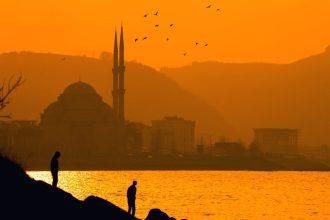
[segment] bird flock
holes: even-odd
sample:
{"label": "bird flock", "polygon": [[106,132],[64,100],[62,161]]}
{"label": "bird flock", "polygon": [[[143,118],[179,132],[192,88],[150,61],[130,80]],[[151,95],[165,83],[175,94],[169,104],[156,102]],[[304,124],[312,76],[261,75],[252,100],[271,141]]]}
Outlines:
{"label": "bird flock", "polygon": [[[160,11],[158,10],[152,13],[145,13],[143,16],[144,19],[148,19],[152,17],[159,16],[160,16]],[[150,36],[146,35],[141,37],[136,37],[134,38],[134,42],[137,43],[145,41],[150,39]],[[199,46],[203,47],[207,47],[209,46],[208,42],[196,41],[195,41],[191,43],[193,44],[197,47]],[[221,11],[221,9],[212,4],[208,4],[206,7],[207,10],[214,10],[218,13],[222,12]],[[169,23],[165,26],[171,30],[174,31],[175,27],[176,27],[174,23]],[[157,23],[152,26],[156,29],[160,29],[161,27],[161,25]],[[185,51],[180,54],[185,57],[189,54],[187,53],[189,52]],[[171,39],[168,35],[165,39],[166,42],[169,42]]]}

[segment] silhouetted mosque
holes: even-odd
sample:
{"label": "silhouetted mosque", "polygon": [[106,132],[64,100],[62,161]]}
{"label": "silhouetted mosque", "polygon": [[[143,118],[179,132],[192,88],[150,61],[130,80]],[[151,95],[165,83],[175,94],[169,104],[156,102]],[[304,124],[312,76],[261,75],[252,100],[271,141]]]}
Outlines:
{"label": "silhouetted mosque", "polygon": [[0,149],[16,157],[22,161],[27,162],[34,167],[39,164],[46,164],[55,151],[62,152],[61,164],[68,168],[81,168],[87,164],[101,167],[119,155],[136,155],[145,153],[170,154],[192,154],[194,150],[194,134],[195,124],[177,117],[159,120],[157,125],[153,122],[152,126],[134,122],[125,121],[125,73],[124,36],[122,26],[118,45],[117,32],[115,32],[114,39],[113,64],[112,73],[113,79],[112,92],[109,87],[109,93],[113,98],[113,107],[106,103],[93,87],[85,82],[79,81],[67,86],[55,101],[45,108],[40,117],[40,124],[36,121],[22,121],[0,122]]}
{"label": "silhouetted mosque", "polygon": [[45,149],[49,149],[60,150],[66,157],[73,158],[79,155],[79,158],[90,157],[96,158],[100,157],[104,157],[110,154],[124,152],[125,128],[125,115],[124,104],[125,100],[124,76],[125,72],[123,27],[122,27],[118,52],[117,37],[117,33],[115,33],[113,59],[113,89],[112,93],[113,99],[113,108],[105,103],[102,98],[91,85],[80,81],[68,86],[55,102],[48,106],[41,115],[40,127],[43,133],[44,143],[46,144]]}
{"label": "silhouetted mosque", "polygon": [[46,150],[51,148],[60,150],[65,156],[75,156],[79,155],[79,157],[98,156],[104,155],[108,151],[110,146],[115,147],[116,136],[115,134],[116,128],[114,112],[112,108],[102,100],[101,96],[97,94],[94,88],[83,82],[78,82],[68,86],[58,98],[58,100],[47,107],[41,115],[41,120],[40,125],[43,135]]}
{"label": "silhouetted mosque", "polygon": [[125,84],[124,80],[125,76],[124,39],[123,27],[121,27],[120,39],[118,46],[117,32],[115,32],[114,40],[113,63],[112,73],[113,79],[113,90],[109,89],[109,95],[113,95],[113,107],[104,102],[102,98],[91,85],[81,81],[76,82],[68,86],[59,96],[56,101],[50,104],[41,114],[40,123],[33,121],[17,121],[5,122],[1,121],[0,126],[0,147],[2,151],[14,156],[23,161],[32,161],[38,164],[45,164],[55,151],[60,151],[64,157],[61,159],[63,166],[71,165],[76,168],[87,163],[92,163],[103,164],[115,155],[122,154],[127,154],[127,139],[131,140],[130,136],[132,128],[126,130],[125,111]]}

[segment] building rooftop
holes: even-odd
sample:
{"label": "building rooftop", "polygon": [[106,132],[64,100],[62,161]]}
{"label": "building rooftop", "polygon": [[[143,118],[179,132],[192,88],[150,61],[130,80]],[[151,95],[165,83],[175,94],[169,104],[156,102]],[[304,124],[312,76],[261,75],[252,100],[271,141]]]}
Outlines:
{"label": "building rooftop", "polygon": [[96,90],[90,85],[84,82],[80,81],[77,82],[72,84],[71,83],[68,87],[67,86],[63,92],[63,94],[97,94]]}
{"label": "building rooftop", "polygon": [[254,128],[254,131],[269,132],[298,132],[299,130],[300,129],[286,128]]}
{"label": "building rooftop", "polygon": [[187,120],[182,117],[176,116],[176,115],[174,116],[166,116],[161,120],[153,120],[156,121],[165,121],[163,120],[168,121],[175,121],[190,122],[195,122],[191,120]]}

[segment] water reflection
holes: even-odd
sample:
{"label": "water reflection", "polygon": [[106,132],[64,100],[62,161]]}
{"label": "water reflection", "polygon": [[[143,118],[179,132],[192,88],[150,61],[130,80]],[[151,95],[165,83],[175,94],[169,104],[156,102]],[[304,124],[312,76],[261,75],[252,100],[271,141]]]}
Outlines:
{"label": "water reflection", "polygon": [[[137,217],[145,217],[151,208],[160,208],[179,219],[197,220],[204,219],[214,220],[219,219],[284,219],[292,218],[305,219],[330,219],[330,173],[324,172],[229,172],[223,171],[85,171],[65,171],[59,173],[59,187],[71,193],[79,199],[83,199],[92,194],[105,198],[125,209],[127,208],[126,191],[133,179],[138,180],[137,203]],[[51,176],[49,172],[28,172],[33,178],[51,183]]]}

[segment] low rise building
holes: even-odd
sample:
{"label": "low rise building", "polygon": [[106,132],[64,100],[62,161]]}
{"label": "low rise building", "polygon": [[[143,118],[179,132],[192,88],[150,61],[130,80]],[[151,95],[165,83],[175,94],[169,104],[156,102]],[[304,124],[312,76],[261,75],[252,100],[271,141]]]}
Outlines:
{"label": "low rise building", "polygon": [[298,152],[298,146],[299,130],[297,129],[289,129],[269,128],[261,128],[257,129],[254,129],[254,134],[255,132],[253,143],[258,149],[259,150],[264,153],[275,154],[297,154]]}
{"label": "low rise building", "polygon": [[128,122],[126,126],[127,145],[127,149],[129,153],[130,154],[134,154],[150,152],[151,150],[152,135],[151,134],[151,126],[146,125],[146,124],[135,122]]}
{"label": "low rise building", "polygon": [[40,142],[40,138],[41,134],[40,129],[36,121],[24,120],[14,120],[10,121],[0,121],[0,144],[1,152],[12,157],[19,159],[29,160],[37,156],[37,155],[41,149]]}
{"label": "low rise building", "polygon": [[301,154],[310,159],[320,161],[318,162],[323,162],[329,165],[330,165],[330,146],[324,145],[320,146],[303,146],[299,148]]}
{"label": "low rise building", "polygon": [[152,121],[152,151],[161,154],[183,154],[181,155],[190,154],[196,154],[195,137],[195,121],[186,120],[180,117],[175,116],[173,117],[166,117],[161,120],[156,120]]}
{"label": "low rise building", "polygon": [[238,142],[227,142],[224,141],[220,142],[216,142],[212,150],[212,155],[217,156],[230,156],[235,157],[244,155],[246,151],[242,143]]}

